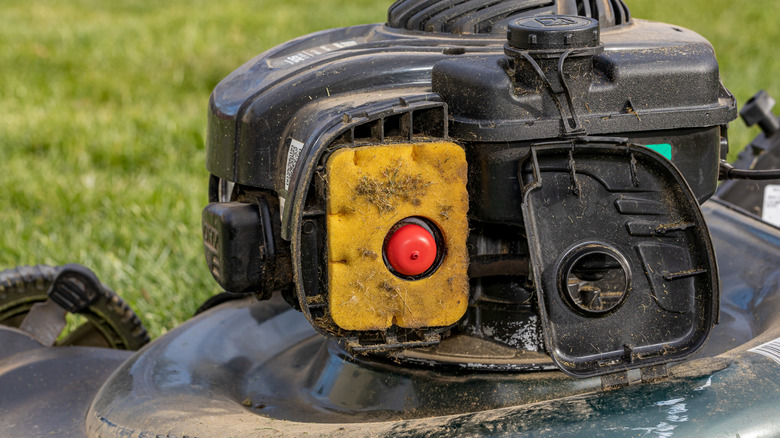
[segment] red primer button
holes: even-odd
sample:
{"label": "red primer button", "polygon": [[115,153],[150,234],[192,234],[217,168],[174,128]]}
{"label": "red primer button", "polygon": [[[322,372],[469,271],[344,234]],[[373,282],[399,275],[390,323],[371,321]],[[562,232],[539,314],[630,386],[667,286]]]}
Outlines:
{"label": "red primer button", "polygon": [[402,275],[413,276],[421,274],[430,269],[436,259],[437,251],[437,247],[435,239],[425,228],[415,224],[407,224],[395,231],[389,239],[385,248],[386,254],[386,258],[390,266]]}

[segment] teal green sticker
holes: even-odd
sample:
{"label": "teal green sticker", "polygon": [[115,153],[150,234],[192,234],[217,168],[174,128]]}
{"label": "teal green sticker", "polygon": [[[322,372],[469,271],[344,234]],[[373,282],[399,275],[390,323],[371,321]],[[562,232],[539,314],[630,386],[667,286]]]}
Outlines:
{"label": "teal green sticker", "polygon": [[646,147],[660,154],[666,158],[671,161],[672,159],[672,146],[669,144],[654,144],[652,145],[646,145]]}

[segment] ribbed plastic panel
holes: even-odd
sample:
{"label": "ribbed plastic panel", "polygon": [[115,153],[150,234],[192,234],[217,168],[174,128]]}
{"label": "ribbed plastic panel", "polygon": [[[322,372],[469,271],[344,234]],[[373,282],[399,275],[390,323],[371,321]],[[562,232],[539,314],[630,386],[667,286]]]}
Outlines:
{"label": "ribbed plastic panel", "polygon": [[394,28],[442,33],[467,34],[500,34],[506,32],[507,23],[511,18],[548,14],[578,15],[599,19],[603,28],[627,23],[630,19],[628,7],[620,0],[398,0],[388,9],[388,25]]}
{"label": "ribbed plastic panel", "polygon": [[577,15],[599,19],[601,23],[602,27],[618,26],[626,23],[630,21],[630,13],[628,8],[622,0],[576,0],[577,8]]}

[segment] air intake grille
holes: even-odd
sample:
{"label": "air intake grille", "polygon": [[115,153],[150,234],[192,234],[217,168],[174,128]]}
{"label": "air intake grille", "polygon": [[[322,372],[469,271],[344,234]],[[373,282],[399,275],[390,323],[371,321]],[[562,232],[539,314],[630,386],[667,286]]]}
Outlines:
{"label": "air intake grille", "polygon": [[620,0],[576,0],[577,15],[598,19],[601,23],[602,27],[618,26],[630,22],[630,12],[627,6]]}
{"label": "air intake grille", "polygon": [[622,0],[398,0],[388,9],[388,25],[393,28],[442,33],[467,34],[501,34],[506,32],[507,22],[512,18],[545,14],[580,15],[599,19],[603,28],[627,23],[630,19],[629,10]]}

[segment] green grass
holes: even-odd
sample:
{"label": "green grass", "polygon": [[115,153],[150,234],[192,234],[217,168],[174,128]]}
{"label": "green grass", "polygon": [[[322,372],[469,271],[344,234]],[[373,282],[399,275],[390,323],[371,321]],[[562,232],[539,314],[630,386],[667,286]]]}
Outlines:
{"label": "green grass", "polygon": [[[218,290],[205,267],[200,244],[200,212],[206,201],[207,173],[204,166],[206,111],[209,93],[219,80],[248,59],[273,46],[304,33],[332,27],[383,21],[389,2],[329,0],[263,1],[157,1],[35,0],[28,2],[0,1],[0,109],[0,265],[2,269],[22,264],[79,262],[90,267],[133,305],[154,337],[187,319],[199,304]],[[780,58],[773,46],[780,37],[772,12],[780,1],[737,2],[722,0],[631,0],[634,16],[672,22],[698,31],[711,40],[719,53],[724,81],[742,103],[760,87],[780,98],[780,83],[772,79],[780,72]],[[738,127],[732,131],[733,144],[742,145],[755,133]]]}
{"label": "green grass", "polygon": [[[733,0],[625,0],[631,9],[633,17],[642,18],[671,23],[694,30],[709,40],[715,48],[721,69],[722,82],[735,95],[740,106],[759,90],[764,89],[776,98],[780,99],[780,47],[780,28],[776,11],[780,8],[780,0],[737,1]],[[756,127],[749,129],[740,120],[731,124],[729,134],[731,146],[730,160],[736,158],[736,153],[761,131]]]}

